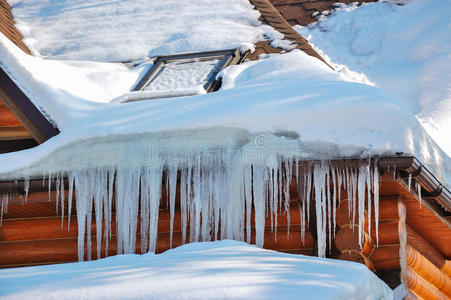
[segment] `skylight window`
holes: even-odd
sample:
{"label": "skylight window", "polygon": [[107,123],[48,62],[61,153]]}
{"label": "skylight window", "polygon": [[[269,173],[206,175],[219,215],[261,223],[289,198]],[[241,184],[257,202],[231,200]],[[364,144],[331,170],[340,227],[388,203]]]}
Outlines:
{"label": "skylight window", "polygon": [[227,66],[240,63],[244,59],[245,55],[241,54],[238,48],[231,50],[227,50],[206,52],[164,56],[159,56],[151,69],[141,80],[132,91],[143,91],[147,99],[197,95],[219,90],[221,84],[220,80],[216,79],[218,73]]}

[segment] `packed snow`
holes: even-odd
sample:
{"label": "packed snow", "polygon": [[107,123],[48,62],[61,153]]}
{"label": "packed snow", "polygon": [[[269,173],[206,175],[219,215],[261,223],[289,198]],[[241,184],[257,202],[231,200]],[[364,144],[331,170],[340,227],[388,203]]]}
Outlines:
{"label": "packed snow", "polygon": [[451,156],[451,141],[450,137],[451,123],[451,2],[447,0],[411,0],[401,6],[395,5],[389,1],[364,4],[360,6],[352,4],[348,6],[343,5],[336,9],[332,15],[327,17],[321,16],[318,22],[308,27],[296,27],[326,58],[335,69],[347,71],[351,70],[360,75],[361,79],[369,81],[401,102],[420,122],[429,134],[447,154]]}
{"label": "packed snow", "polygon": [[214,59],[215,60],[198,61],[192,62],[184,60],[166,63],[162,68],[157,77],[153,80],[150,83],[144,90],[151,92],[165,92],[170,95],[183,96],[189,95],[204,94],[206,93],[204,86],[212,72],[214,72],[220,60]]}
{"label": "packed snow", "polygon": [[392,290],[363,265],[350,262],[281,253],[262,249],[240,242],[226,240],[217,242],[188,244],[161,254],[129,255],[117,256],[89,262],[0,270],[0,299],[163,299],[292,299],[301,297],[305,299],[366,299],[389,300],[393,298]]}
{"label": "packed snow", "polygon": [[143,0],[111,1],[106,0],[60,1],[8,0],[12,8],[12,12],[18,28],[24,36],[24,41],[34,54],[49,58],[70,60],[77,59],[103,61],[119,61],[179,53],[247,47],[268,35],[276,39],[284,37],[271,27],[262,24],[258,19],[260,13],[254,9],[248,0],[198,0],[184,1],[182,5],[179,0]]}

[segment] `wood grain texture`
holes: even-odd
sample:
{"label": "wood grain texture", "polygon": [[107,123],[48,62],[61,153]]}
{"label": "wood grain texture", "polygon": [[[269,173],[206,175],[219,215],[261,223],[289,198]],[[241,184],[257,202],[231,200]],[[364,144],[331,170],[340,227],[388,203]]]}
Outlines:
{"label": "wood grain texture", "polygon": [[32,138],[32,137],[28,130],[23,126],[19,125],[20,126],[0,126],[0,141],[6,141],[15,140],[28,139]]}
{"label": "wood grain texture", "polygon": [[408,267],[415,271],[418,275],[425,279],[434,286],[447,296],[451,298],[451,278],[450,278],[432,263],[428,260],[415,249],[413,247],[407,246],[406,249],[406,253],[407,263]]}
{"label": "wood grain texture", "polygon": [[412,269],[408,268],[406,273],[407,281],[407,288],[413,292],[417,295],[425,299],[446,300],[450,299],[433,285],[419,275]]}
{"label": "wood grain texture", "polygon": [[18,119],[11,113],[5,105],[1,104],[0,105],[0,127],[3,126],[20,126],[22,125]]}

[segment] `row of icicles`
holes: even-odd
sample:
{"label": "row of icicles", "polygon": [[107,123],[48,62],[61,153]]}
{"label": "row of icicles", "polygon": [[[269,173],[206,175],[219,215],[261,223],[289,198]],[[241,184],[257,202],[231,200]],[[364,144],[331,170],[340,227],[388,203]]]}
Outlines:
{"label": "row of icicles", "polygon": [[[68,186],[64,186],[64,176],[60,173],[47,176],[49,184],[49,198],[52,181],[55,185],[57,206],[59,202],[62,221],[64,217],[65,194],[67,194],[68,212],[72,210],[72,199],[74,194],[78,224],[78,257],[81,262],[84,258],[85,240],[86,236],[87,259],[91,260],[91,230],[92,216],[96,224],[97,259],[101,257],[102,246],[106,254],[112,236],[111,223],[115,209],[118,254],[135,253],[139,218],[140,226],[141,252],[155,252],[157,243],[159,210],[164,188],[167,196],[170,215],[170,247],[172,248],[176,202],[180,204],[181,218],[182,243],[223,239],[230,239],[251,242],[251,211],[254,210],[255,244],[259,247],[264,247],[265,222],[266,216],[270,217],[272,230],[277,230],[279,212],[285,213],[290,226],[290,199],[298,199],[301,218],[301,236],[304,243],[305,232],[310,216],[310,204],[315,205],[318,255],[325,258],[328,238],[330,246],[336,227],[336,214],[343,190],[347,193],[350,216],[353,220],[357,219],[359,239],[362,244],[364,236],[365,209],[371,217],[373,208],[377,236],[378,232],[379,186],[377,164],[376,160],[322,161],[300,161],[293,159],[280,159],[278,165],[271,165],[212,162],[204,165],[200,158],[181,168],[177,165],[131,168],[98,168],[67,172]],[[5,213],[8,205],[8,194],[1,197],[1,214]],[[295,196],[290,189],[290,184],[296,182]],[[28,192],[28,181],[24,189]]]}

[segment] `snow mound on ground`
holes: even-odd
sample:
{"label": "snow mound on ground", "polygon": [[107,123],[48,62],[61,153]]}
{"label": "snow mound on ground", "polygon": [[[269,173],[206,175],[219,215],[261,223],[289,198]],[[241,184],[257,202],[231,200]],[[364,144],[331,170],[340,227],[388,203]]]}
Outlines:
{"label": "snow mound on ground", "polygon": [[392,290],[387,286],[362,264],[336,260],[281,253],[262,249],[240,242],[226,240],[220,241],[188,244],[158,255],[151,254],[139,255],[122,255],[89,262],[0,270],[0,289],[1,299],[132,299],[212,299],[216,298],[227,299],[291,299],[301,297],[307,299],[392,299]]}
{"label": "snow mound on ground", "polygon": [[73,1],[68,0],[60,1],[9,0],[17,26],[24,36],[24,41],[34,54],[61,59],[74,59],[112,61],[135,59],[141,57],[200,51],[235,48],[251,45],[257,41],[262,39],[264,35],[280,38],[282,35],[269,26],[262,26],[258,18],[261,14],[246,0],[193,0],[180,2],[179,0],[129,0],[123,1],[93,0]]}
{"label": "snow mound on ground", "polygon": [[449,156],[451,152],[451,140],[448,135],[451,128],[451,73],[449,69],[451,62],[451,2],[446,0],[411,0],[403,6],[398,6],[388,2],[377,2],[358,6],[353,5],[337,8],[332,16],[325,18],[311,26],[296,29],[302,34],[320,51],[327,54],[330,63],[335,67],[343,65],[358,73],[364,74],[368,80],[400,101],[416,116],[427,131]]}

